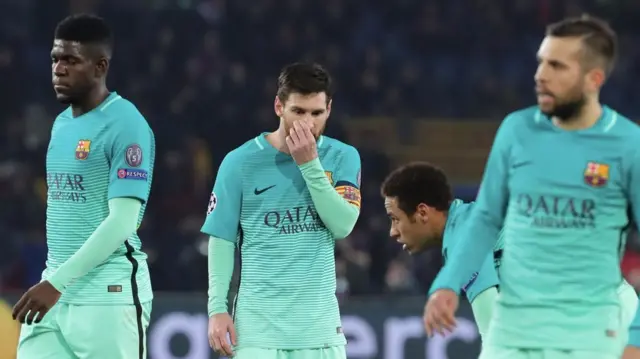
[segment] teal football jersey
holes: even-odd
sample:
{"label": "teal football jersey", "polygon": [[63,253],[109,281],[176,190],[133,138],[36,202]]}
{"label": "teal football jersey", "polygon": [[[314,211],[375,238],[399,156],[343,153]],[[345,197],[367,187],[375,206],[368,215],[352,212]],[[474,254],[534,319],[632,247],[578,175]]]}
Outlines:
{"label": "teal football jersey", "polygon": [[[485,290],[499,285],[499,280],[497,272],[499,264],[498,260],[502,252],[501,241],[496,244],[494,252],[489,255],[479,270],[473,274],[461,289],[466,293],[467,299],[471,302],[481,293]],[[475,203],[465,203],[459,199],[455,199],[450,206],[443,236],[442,253],[446,264],[448,254],[452,252],[455,245],[461,242],[460,237],[467,234],[463,228]],[[494,262],[494,255],[496,259]]]}
{"label": "teal football jersey", "polygon": [[[155,153],[155,141],[152,131],[144,118],[132,103],[113,92],[94,110],[74,118],[70,108],[62,112],[54,122],[46,158],[47,186],[46,232],[48,251],[46,267],[42,277],[45,281],[57,268],[76,252],[109,214],[108,201],[113,198],[132,197],[144,202],[139,217],[139,224],[142,218],[150,190]],[[63,294],[59,301],[74,304],[133,304],[137,301],[146,302],[153,298],[146,256],[141,250],[141,242],[137,234],[133,234],[104,262],[82,277],[74,279]]]}
{"label": "teal football jersey", "polygon": [[[346,340],[342,332],[337,298],[334,250],[336,240],[320,219],[299,168],[290,156],[275,149],[262,134],[227,154],[219,168],[202,233],[237,243],[241,255],[240,282],[233,312],[238,338],[238,348],[250,347],[284,349],[319,348],[345,344]],[[320,160],[327,176],[338,192],[346,186],[359,189],[360,177],[360,159],[357,149],[331,138],[322,135],[317,144]]]}
{"label": "teal football jersey", "polygon": [[[470,230],[477,238],[455,255],[471,256],[473,251],[485,252],[502,227],[504,238],[504,250],[500,272],[501,288],[488,338],[489,344],[509,347],[616,352],[619,347],[617,330],[621,327],[622,309],[616,292],[622,280],[620,268],[620,254],[632,212],[637,223],[640,218],[640,127],[606,106],[601,117],[592,128],[568,132],[557,127],[535,107],[509,114],[499,129],[488,160],[478,198],[470,219]],[[463,259],[449,270],[470,273],[481,257],[474,260]]]}

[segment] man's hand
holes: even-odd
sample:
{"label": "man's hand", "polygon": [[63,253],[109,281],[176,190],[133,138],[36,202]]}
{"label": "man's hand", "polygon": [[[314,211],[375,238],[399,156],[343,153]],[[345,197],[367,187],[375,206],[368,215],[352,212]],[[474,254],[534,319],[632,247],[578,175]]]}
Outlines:
{"label": "man's hand", "polygon": [[316,139],[311,130],[311,127],[309,123],[305,121],[295,121],[293,126],[290,130],[289,134],[286,138],[286,143],[291,154],[297,164],[300,165],[310,162],[318,157]]}
{"label": "man's hand", "polygon": [[624,351],[624,353],[622,359],[640,359],[640,348],[631,345],[627,345]]}
{"label": "man's hand", "polygon": [[221,313],[219,314],[215,314],[209,318],[208,333],[209,344],[216,353],[226,356],[233,356],[234,354],[231,346],[227,338],[227,332],[231,340],[231,344],[235,346],[237,343],[236,333],[233,321],[231,317],[228,313]]}
{"label": "man's hand", "polygon": [[50,309],[56,304],[62,294],[50,284],[52,283],[45,280],[31,287],[20,299],[13,308],[12,315],[13,319],[26,324],[31,325],[35,318],[35,323],[39,323]]}
{"label": "man's hand", "polygon": [[449,289],[440,289],[433,293],[430,297],[425,307],[423,319],[426,331],[429,337],[432,337],[435,330],[442,335],[446,334],[445,331],[452,332],[456,325],[455,312],[457,310],[459,302],[458,295],[453,291]]}

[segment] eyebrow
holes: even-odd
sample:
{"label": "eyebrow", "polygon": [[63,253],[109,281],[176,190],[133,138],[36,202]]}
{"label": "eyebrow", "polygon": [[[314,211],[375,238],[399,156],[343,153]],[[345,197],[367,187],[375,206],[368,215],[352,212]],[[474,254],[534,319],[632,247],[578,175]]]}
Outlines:
{"label": "eyebrow", "polygon": [[298,106],[292,106],[292,109],[295,110],[299,110],[313,112],[323,112],[327,110],[324,108],[309,109]]}

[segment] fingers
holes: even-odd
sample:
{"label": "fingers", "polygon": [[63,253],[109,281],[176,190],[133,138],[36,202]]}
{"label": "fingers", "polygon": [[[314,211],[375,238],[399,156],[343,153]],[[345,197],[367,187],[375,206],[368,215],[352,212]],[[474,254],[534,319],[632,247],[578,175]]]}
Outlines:
{"label": "fingers", "polygon": [[12,312],[12,318],[15,320],[19,318],[24,308],[28,303],[29,299],[29,297],[26,292],[14,306]]}
{"label": "fingers", "polygon": [[237,337],[235,329],[235,327],[232,323],[228,328],[231,342],[232,345],[237,345]]}
{"label": "fingers", "polygon": [[301,143],[301,139],[300,137],[297,129],[299,125],[298,124],[299,121],[295,121],[294,124],[293,128],[290,129],[289,133],[289,137],[293,142],[294,145],[298,145]]}
{"label": "fingers", "polygon": [[215,348],[215,338],[213,333],[210,329],[208,332],[208,341],[210,346],[214,351],[218,349]]}
{"label": "fingers", "polygon": [[455,328],[456,324],[455,315],[452,308],[448,307],[438,301],[434,301],[428,305],[424,318],[425,329],[429,337],[432,337],[436,332],[444,336],[448,332],[452,332]]}
{"label": "fingers", "polygon": [[302,120],[294,121],[293,128],[290,130],[296,135],[290,136],[294,138],[294,143],[299,147],[309,146],[310,145],[315,144],[315,138],[311,130],[311,128],[307,121]]}
{"label": "fingers", "polygon": [[39,309],[38,314],[38,315],[34,322],[35,324],[40,323],[49,310],[50,309],[45,306],[43,306]]}
{"label": "fingers", "polygon": [[19,322],[24,324],[26,320],[27,316],[32,310],[32,308],[34,305],[33,301],[31,299],[27,298],[25,303],[22,306],[16,315],[16,317]]}
{"label": "fingers", "polygon": [[315,138],[311,130],[311,126],[309,121],[297,121],[294,123],[294,127],[298,133],[299,138],[307,143],[307,144],[315,142]]}
{"label": "fingers", "polygon": [[[232,324],[230,325],[217,327],[209,333],[209,344],[213,350],[222,355],[227,356],[233,356],[233,350],[231,344],[236,345],[236,334],[234,326]],[[226,337],[228,332],[231,339],[231,343],[229,343],[229,339]]]}
{"label": "fingers", "polygon": [[232,356],[233,354],[233,350],[227,338],[226,332],[220,337],[219,338],[221,346],[221,350],[220,353],[226,356]]}
{"label": "fingers", "polygon": [[40,319],[42,316],[40,313],[41,309],[42,310],[41,306],[40,308],[34,308],[30,310],[29,311],[26,316],[25,322],[28,326],[29,325],[33,324],[36,317],[38,317],[38,321],[39,323]]}
{"label": "fingers", "polygon": [[221,354],[222,352],[220,339],[218,335],[217,334],[213,334],[212,339],[213,343],[212,348],[215,352]]}

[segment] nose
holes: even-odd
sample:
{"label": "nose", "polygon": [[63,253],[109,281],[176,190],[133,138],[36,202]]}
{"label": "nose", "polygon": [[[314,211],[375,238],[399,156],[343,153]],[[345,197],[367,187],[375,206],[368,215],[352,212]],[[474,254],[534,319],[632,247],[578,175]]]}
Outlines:
{"label": "nose", "polygon": [[536,83],[541,83],[546,81],[546,73],[547,73],[545,64],[544,63],[540,63],[542,64],[539,64],[536,71],[534,75],[534,79]]}
{"label": "nose", "polygon": [[392,226],[389,234],[392,239],[397,239],[400,235],[399,231],[393,226]]}
{"label": "nose", "polygon": [[57,62],[52,64],[52,71],[54,75],[58,77],[63,76],[66,74],[66,69],[64,65],[60,62]]}

